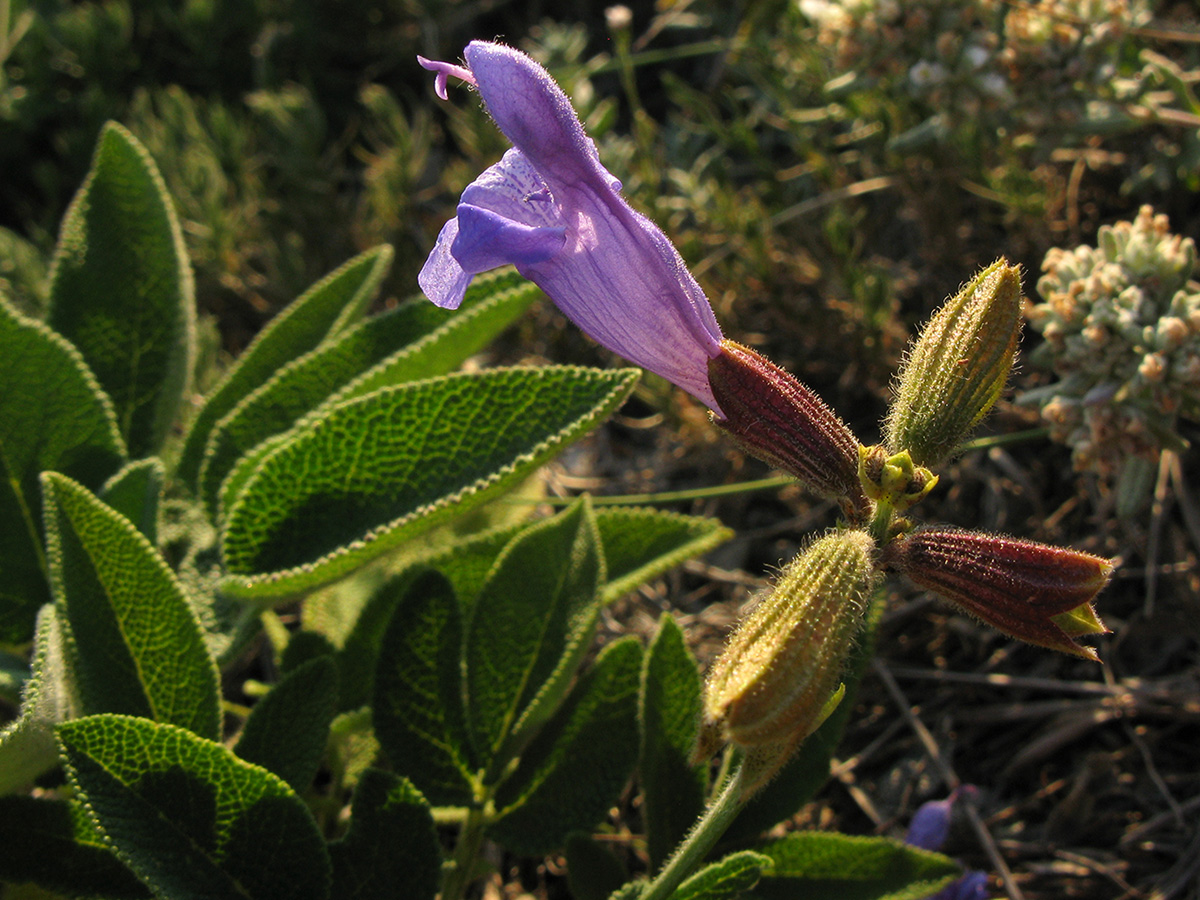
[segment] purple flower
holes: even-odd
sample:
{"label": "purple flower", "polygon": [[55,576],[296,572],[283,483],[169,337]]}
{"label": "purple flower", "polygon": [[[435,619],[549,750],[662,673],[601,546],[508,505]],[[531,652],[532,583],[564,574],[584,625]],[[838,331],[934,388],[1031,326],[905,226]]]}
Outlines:
{"label": "purple flower", "polygon": [[[952,807],[955,801],[961,796],[973,796],[977,790],[970,785],[955,790],[944,800],[926,802],[914,814],[904,841],[910,845],[926,850],[939,851],[948,837]],[[972,870],[925,900],[988,900],[987,887],[987,875],[981,871]]]}
{"label": "purple flower", "polygon": [[422,66],[437,73],[437,93],[444,98],[449,75],[476,86],[493,120],[515,147],[465,189],[454,218],[445,225],[417,280],[426,294],[439,307],[457,308],[473,275],[510,263],[536,284],[589,336],[611,350],[683,388],[721,414],[708,382],[707,361],[720,352],[721,333],[707,298],[666,236],[651,221],[634,211],[620,195],[620,183],[600,164],[595,146],[584,131],[568,99],[543,68],[525,54],[499,44],[475,41],[465,48],[467,67],[418,58]]}

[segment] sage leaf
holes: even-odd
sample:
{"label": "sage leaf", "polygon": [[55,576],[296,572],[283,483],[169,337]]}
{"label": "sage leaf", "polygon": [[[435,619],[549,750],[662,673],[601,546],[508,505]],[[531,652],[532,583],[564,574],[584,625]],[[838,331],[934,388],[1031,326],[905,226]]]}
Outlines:
{"label": "sage leaf", "polygon": [[238,759],[229,749],[175,726],[122,715],[97,715],[62,724],[56,733],[71,784],[119,857],[157,895],[179,900],[219,897],[254,898],[264,900],[324,900],[329,897],[330,863],[325,843],[307,807],[281,779],[266,770]]}
{"label": "sage leaf", "polygon": [[51,269],[47,323],[76,346],[113,403],[121,433],[135,458],[156,453],[174,422],[193,367],[195,320],[193,279],[176,214],[156,165],[142,144],[124,127],[111,121],[103,128],[88,176],[65,214]]}
{"label": "sage leaf", "polygon": [[217,738],[220,724],[217,668],[207,650],[199,622],[171,569],[133,524],[74,481],[55,473],[43,474],[47,541],[57,608],[70,636],[71,660],[84,712],[123,712],[175,724],[206,737]]}

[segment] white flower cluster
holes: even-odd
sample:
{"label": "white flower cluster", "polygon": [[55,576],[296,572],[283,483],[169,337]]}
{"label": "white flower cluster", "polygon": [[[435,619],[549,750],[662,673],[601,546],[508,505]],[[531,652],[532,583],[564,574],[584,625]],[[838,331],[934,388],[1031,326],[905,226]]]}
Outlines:
{"label": "white flower cluster", "polygon": [[1027,319],[1046,341],[1033,355],[1034,362],[1046,365],[1060,378],[1056,383],[1024,393],[1019,402],[1038,405],[1054,439],[1072,447],[1076,469],[1110,475],[1120,472],[1125,461],[1136,456],[1154,460],[1163,448],[1180,445],[1176,429],[1179,418],[1200,419],[1200,286],[1189,282],[1197,261],[1194,241],[1169,233],[1167,219],[1145,205],[1134,220],[1100,228],[1097,247],[1081,246],[1071,250],[1053,249],[1046,255],[1037,289],[1044,301],[1027,309]]}

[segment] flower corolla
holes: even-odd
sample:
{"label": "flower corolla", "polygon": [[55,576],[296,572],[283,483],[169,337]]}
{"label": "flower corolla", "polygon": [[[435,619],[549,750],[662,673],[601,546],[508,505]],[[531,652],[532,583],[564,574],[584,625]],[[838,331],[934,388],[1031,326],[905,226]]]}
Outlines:
{"label": "flower corolla", "polygon": [[439,306],[456,309],[474,275],[509,263],[539,286],[571,320],[598,343],[683,388],[721,415],[708,381],[708,360],[720,352],[721,333],[707,298],[666,236],[654,223],[632,209],[620,194],[620,182],[601,165],[594,143],[585,132],[567,97],[542,66],[520,51],[495,43],[475,41],[466,46],[466,67],[419,58],[421,65],[437,74],[436,91],[444,99],[449,76],[475,85],[496,125],[515,146],[465,189],[454,217],[443,228],[418,280],[427,297]]}

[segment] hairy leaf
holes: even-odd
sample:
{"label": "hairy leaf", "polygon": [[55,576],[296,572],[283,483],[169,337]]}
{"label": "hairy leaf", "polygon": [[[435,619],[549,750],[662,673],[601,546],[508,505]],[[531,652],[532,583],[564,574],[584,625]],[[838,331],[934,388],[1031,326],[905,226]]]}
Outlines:
{"label": "hairy leaf", "polygon": [[141,533],[126,519],[74,481],[55,473],[43,474],[47,538],[56,603],[70,636],[71,660],[84,712],[123,712],[175,724],[214,739],[219,734],[218,683],[216,667],[205,645],[200,625],[171,569]]}
{"label": "hairy leaf", "polygon": [[757,848],[773,861],[773,871],[758,884],[754,897],[785,899],[800,896],[814,900],[921,900],[935,893],[962,873],[957,863],[940,854],[918,849],[888,838],[851,836],[827,832],[797,832]]}
{"label": "hairy leaf", "polygon": [[377,291],[390,266],[394,253],[389,245],[379,245],[353,258],[320,280],[268,322],[208,395],[187,432],[177,469],[177,476],[195,488],[205,447],[214,426],[244,397],[269,379],[276,371],[358,320]]}
{"label": "hairy leaf", "polygon": [[528,527],[506,547],[472,607],[465,638],[465,677],[468,720],[475,749],[484,765],[501,767],[537,725],[546,720],[558,705],[591,640],[600,609],[598,590],[603,580],[603,565],[593,510],[586,498],[554,517]]}
{"label": "hairy leaf", "polygon": [[41,534],[41,494],[37,476],[44,471],[60,471],[96,489],[120,466],[126,452],[112,406],[75,347],[45,325],[18,314],[0,297],[0,443],[0,606],[0,642],[21,643],[30,637],[38,608],[50,599],[47,569]]}
{"label": "hairy leaf", "polygon": [[330,725],[336,712],[337,690],[337,668],[331,656],[319,656],[302,664],[284,677],[253,706],[233,751],[245,761],[259,765],[278,775],[298,793],[310,787],[321,761],[329,735]]}
{"label": "hairy leaf", "polygon": [[433,900],[438,889],[441,871],[441,851],[429,806],[419,792],[406,780],[382,771],[370,769],[364,773],[354,792],[349,830],[342,840],[332,843],[329,848],[333,863],[333,896],[341,900]]}
{"label": "hairy leaf", "polygon": [[58,727],[58,740],[72,786],[78,791],[89,813],[121,858],[156,895],[185,900],[213,897],[261,898],[267,900],[323,900],[329,896],[330,864],[324,841],[307,807],[281,779],[266,770],[240,760],[229,749],[177,727],[128,716],[99,715],[66,723]]}
{"label": "hairy leaf", "polygon": [[47,323],[75,344],[115,406],[120,431],[135,459],[156,452],[174,422],[193,367],[195,321],[193,280],[175,211],[159,172],[145,148],[123,126],[111,121],[102,131],[88,177],[66,212],[52,265]]}
{"label": "hairy leaf", "polygon": [[640,735],[639,770],[643,794],[643,813],[652,872],[656,871],[694,823],[703,809],[706,772],[703,766],[693,766],[689,760],[696,748],[702,711],[702,683],[696,661],[687,648],[682,631],[667,613],[660,618],[659,630],[647,653],[643,670],[639,704]]}
{"label": "hairy leaf", "polygon": [[265,600],[286,598],[327,584],[416,535],[464,513],[513,486],[614,409],[631,388],[637,373],[629,370],[600,371],[570,367],[516,368],[447,376],[384,389],[330,408],[324,416],[298,430],[260,462],[228,514],[221,550],[231,576],[221,586],[235,596]]}
{"label": "hairy leaf", "polygon": [[401,594],[380,646],[374,682],[373,719],[376,736],[397,772],[405,776],[436,805],[465,805],[473,801],[470,773],[474,769],[463,719],[462,684],[462,624],[453,588],[439,572],[428,571],[394,585]]}
{"label": "hairy leaf", "polygon": [[617,800],[634,767],[637,753],[637,689],[642,660],[641,646],[635,638],[625,638],[608,646],[571,692],[566,702],[525,750],[515,771],[500,785],[495,800],[501,815],[490,831],[494,838],[517,853],[542,855],[562,846],[571,832],[592,827],[602,819]]}
{"label": "hairy leaf", "polygon": [[75,715],[74,691],[56,607],[47,603],[38,614],[31,678],[27,682],[18,718],[0,730],[0,795],[12,792],[57,765],[57,758],[53,730],[57,724]]}

